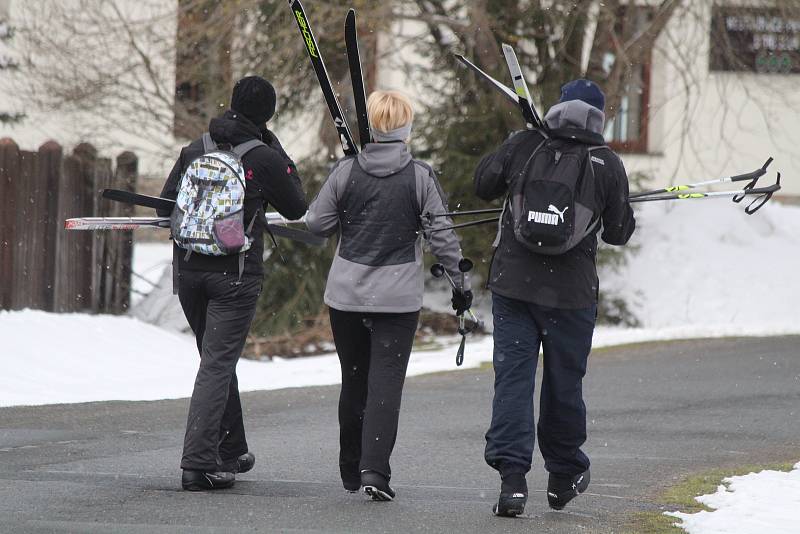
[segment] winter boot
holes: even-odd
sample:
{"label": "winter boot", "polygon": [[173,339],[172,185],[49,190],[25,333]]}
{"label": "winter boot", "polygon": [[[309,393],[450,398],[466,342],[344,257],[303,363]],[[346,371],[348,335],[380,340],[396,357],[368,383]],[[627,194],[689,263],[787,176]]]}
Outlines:
{"label": "winter boot", "polygon": [[394,490],[389,486],[387,478],[381,474],[370,470],[363,470],[361,473],[361,485],[364,489],[365,494],[371,497],[375,501],[392,501],[396,494]]}
{"label": "winter boot", "polygon": [[340,473],[343,486],[346,491],[350,493],[355,493],[359,491],[361,487],[361,478],[357,462],[355,465],[351,463],[340,463]]}
{"label": "winter boot", "polygon": [[514,517],[523,513],[527,499],[528,490],[525,475],[522,473],[511,473],[501,476],[501,490],[498,502],[493,509],[493,513],[498,516],[505,517]]}
{"label": "winter boot", "polygon": [[205,472],[197,470],[190,470],[184,469],[182,475],[182,486],[184,490],[191,491],[202,491],[227,488],[233,486],[235,479],[234,473],[230,472]]}
{"label": "winter boot", "polygon": [[548,486],[547,493],[549,506],[553,509],[558,510],[562,510],[568,502],[586,490],[590,481],[590,472],[588,470],[583,473],[572,476],[559,475],[554,473],[549,474]]}
{"label": "winter boot", "polygon": [[244,473],[250,471],[254,466],[255,462],[255,458],[254,454],[248,451],[244,454],[238,457],[236,463],[236,473]]}

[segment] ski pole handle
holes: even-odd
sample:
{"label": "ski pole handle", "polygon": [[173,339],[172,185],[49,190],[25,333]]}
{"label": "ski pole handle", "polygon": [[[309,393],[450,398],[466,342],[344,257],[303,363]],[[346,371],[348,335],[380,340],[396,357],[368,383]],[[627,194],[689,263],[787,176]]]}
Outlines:
{"label": "ski pole handle", "polygon": [[762,167],[752,172],[739,175],[732,176],[729,180],[732,182],[750,180],[756,180],[762,176],[767,173],[767,169],[773,160],[770,156]]}
{"label": "ski pole handle", "polygon": [[776,183],[772,186],[768,187],[766,192],[752,201],[745,209],[745,211],[748,215],[752,215],[757,211],[772,198],[773,194],[781,189],[780,182],[781,173],[778,173]]}

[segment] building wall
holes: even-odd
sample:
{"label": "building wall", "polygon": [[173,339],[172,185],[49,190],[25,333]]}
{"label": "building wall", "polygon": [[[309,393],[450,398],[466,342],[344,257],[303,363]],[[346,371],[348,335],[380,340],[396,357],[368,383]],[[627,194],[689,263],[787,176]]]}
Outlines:
{"label": "building wall", "polygon": [[[180,143],[172,136],[171,119],[175,72],[174,68],[175,10],[170,3],[159,0],[117,3],[124,11],[125,16],[137,21],[134,37],[142,51],[152,60],[152,70],[156,79],[150,83],[147,72],[114,72],[114,61],[124,62],[131,52],[124,33],[117,28],[109,29],[117,37],[108,41],[119,43],[119,48],[100,49],[97,41],[76,39],[62,27],[62,21],[41,13],[48,2],[17,0],[0,0],[0,15],[6,6],[11,26],[18,29],[10,44],[10,48],[22,48],[25,43],[25,28],[32,20],[37,32],[45,32],[64,50],[69,50],[77,57],[85,57],[86,70],[100,66],[109,66],[108,75],[98,75],[98,85],[124,81],[130,88],[134,76],[151,87],[158,85],[165,98],[156,100],[130,89],[118,91],[117,98],[99,99],[89,106],[66,105],[62,108],[44,111],[32,103],[26,89],[31,80],[21,68],[16,74],[0,73],[0,101],[11,110],[25,112],[27,116],[20,124],[0,125],[0,137],[11,137],[24,149],[35,149],[49,139],[56,140],[68,150],[83,141],[92,143],[105,155],[114,156],[129,149],[140,155],[140,169],[143,173],[160,175],[169,170]],[[59,63],[59,52],[44,50],[32,57],[34,61],[51,66],[54,73],[70,82],[70,72]],[[148,120],[142,111],[147,109],[166,118],[164,127]],[[103,0],[94,0],[98,10],[103,8]],[[64,2],[61,6],[67,8],[78,4]],[[140,24],[141,20],[148,20],[146,25]],[[146,129],[138,126],[146,122]],[[84,28],[91,35],[91,28]]]}
{"label": "building wall", "polygon": [[761,178],[766,186],[775,176],[775,171],[780,170],[784,178],[782,195],[800,196],[800,180],[793,179],[800,169],[800,75],[715,72],[709,71],[709,55],[712,44],[710,35],[711,1],[692,2],[697,17],[674,18],[658,39],[652,60],[650,122],[647,154],[623,154],[623,160],[629,172],[640,172],[652,178],[651,183],[654,187],[710,179],[749,172],[759,167],[771,156],[775,158],[768,176]]}
{"label": "building wall", "polygon": [[[643,185],[655,187],[705,180],[748,172],[760,167],[770,155],[775,158],[768,176],[762,178],[764,186],[775,178],[775,171],[780,170],[784,178],[782,195],[800,197],[800,180],[794,179],[800,168],[800,104],[800,75],[713,72],[709,70],[711,0],[685,0],[684,5],[692,16],[673,17],[657,41],[652,59],[647,153],[621,153],[624,164],[630,173],[640,173],[650,179]],[[398,49],[406,61],[412,60],[423,66],[429,62],[406,43],[413,42],[413,35],[425,34],[425,27],[420,21],[394,22],[393,33],[403,37],[397,38],[381,35],[380,50]],[[379,87],[404,89],[420,102],[429,102],[436,94],[424,94],[414,79],[406,74],[398,61],[388,55],[379,66]]]}

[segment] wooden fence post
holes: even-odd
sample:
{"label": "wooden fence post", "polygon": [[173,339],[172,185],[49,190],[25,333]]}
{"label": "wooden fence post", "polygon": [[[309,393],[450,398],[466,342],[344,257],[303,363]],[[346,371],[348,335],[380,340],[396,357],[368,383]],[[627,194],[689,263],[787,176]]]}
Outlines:
{"label": "wooden fence post", "polygon": [[[91,307],[90,293],[93,273],[93,236],[91,232],[67,232],[62,229],[59,233],[55,279],[56,285],[54,312],[88,311]],[[91,162],[96,152],[90,145],[86,145],[64,158],[63,171],[58,200],[58,220],[63,221],[69,217],[92,216],[93,206],[92,176],[89,171]]]}
{"label": "wooden fence post", "polygon": [[11,309],[31,308],[40,310],[44,305],[43,292],[47,282],[44,278],[43,247],[44,233],[40,224],[44,211],[39,197],[44,192],[38,179],[38,153],[20,150],[19,171],[16,182],[16,207],[15,211],[16,223],[15,233],[16,239],[13,256],[13,283]]}
{"label": "wooden fence post", "polygon": [[[110,309],[111,295],[113,288],[114,281],[108,274],[111,267],[109,249],[115,238],[112,232],[94,232],[94,260],[92,290],[92,310],[99,313],[108,313]],[[93,198],[94,202],[93,215],[98,216],[110,216],[113,208],[112,201],[101,198],[101,190],[113,187],[113,177],[111,160],[107,158],[99,158],[94,162],[93,177]]]}
{"label": "wooden fence post", "polygon": [[16,179],[18,175],[19,163],[19,148],[13,140],[8,138],[2,138],[0,142],[0,309],[8,309],[12,306],[11,299],[13,275],[13,253],[17,240],[15,232],[16,220],[15,216],[16,206]]}
{"label": "wooden fence post", "polygon": [[[110,258],[113,260],[109,262],[113,288],[110,309],[111,313],[123,313],[128,310],[130,303],[131,279],[133,252],[133,232],[120,232],[115,235],[111,245]],[[116,188],[128,191],[135,191],[138,175],[138,158],[133,152],[127,151],[122,153],[117,157],[114,183]],[[112,214],[114,216],[131,217],[134,213],[134,206],[127,204],[115,203]]]}
{"label": "wooden fence post", "polygon": [[44,212],[40,230],[43,236],[42,255],[39,260],[43,263],[42,275],[44,290],[42,310],[55,311],[54,303],[57,257],[57,244],[59,235],[64,232],[64,220],[59,218],[58,205],[59,194],[62,172],[62,162],[63,154],[62,147],[52,139],[39,146],[39,180],[45,190],[45,194],[42,201]]}

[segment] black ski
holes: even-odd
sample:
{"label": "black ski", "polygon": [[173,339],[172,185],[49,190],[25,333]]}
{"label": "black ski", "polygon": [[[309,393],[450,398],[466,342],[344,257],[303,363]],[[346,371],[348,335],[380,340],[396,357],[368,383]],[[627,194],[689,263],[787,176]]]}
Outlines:
{"label": "black ski", "polygon": [[340,140],[345,155],[354,155],[358,153],[358,149],[353,141],[352,134],[333,88],[317,43],[300,0],[288,0],[302,37],[311,62],[317,77]]}
{"label": "black ski", "polygon": [[111,200],[128,204],[170,211],[174,208],[175,202],[174,200],[159,197],[149,196],[123,190],[109,189],[104,189],[102,193],[102,197]]}
{"label": "black ski", "polygon": [[351,80],[353,88],[354,100],[357,119],[360,144],[362,149],[370,142],[371,138],[367,112],[365,84],[364,83],[357,35],[356,12],[353,8],[348,11],[345,23],[345,40]]}

